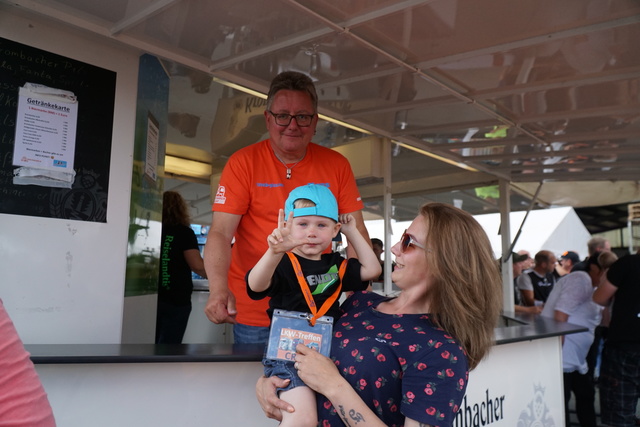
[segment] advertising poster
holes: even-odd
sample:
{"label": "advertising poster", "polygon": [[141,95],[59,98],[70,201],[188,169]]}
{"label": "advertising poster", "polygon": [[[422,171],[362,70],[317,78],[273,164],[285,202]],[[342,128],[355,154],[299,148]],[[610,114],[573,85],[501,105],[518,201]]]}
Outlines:
{"label": "advertising poster", "polygon": [[477,368],[470,372],[468,387],[460,409],[455,419],[453,427],[564,427],[564,403],[562,379],[562,353],[560,337],[542,339],[494,346],[489,355]]}

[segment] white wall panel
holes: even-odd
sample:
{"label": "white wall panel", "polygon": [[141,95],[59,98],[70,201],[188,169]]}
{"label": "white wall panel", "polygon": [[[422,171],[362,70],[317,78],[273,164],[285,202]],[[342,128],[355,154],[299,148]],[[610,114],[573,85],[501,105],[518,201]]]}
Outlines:
{"label": "white wall panel", "polygon": [[95,36],[15,14],[14,10],[0,4],[0,37],[117,72],[117,79],[108,200],[107,223],[100,223],[0,214],[0,295],[24,343],[120,343],[131,178],[137,81],[138,53],[105,41],[97,41]]}

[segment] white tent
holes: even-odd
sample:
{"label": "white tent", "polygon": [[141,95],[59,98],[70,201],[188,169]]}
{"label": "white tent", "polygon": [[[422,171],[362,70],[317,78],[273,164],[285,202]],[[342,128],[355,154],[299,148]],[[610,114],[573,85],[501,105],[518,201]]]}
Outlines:
{"label": "white tent", "polygon": [[[561,207],[541,210],[535,210],[530,212],[523,227],[520,235],[514,247],[514,252],[521,250],[527,250],[532,255],[541,250],[548,250],[559,256],[566,251],[573,251],[578,253],[582,259],[588,255],[587,243],[591,236],[572,207]],[[476,220],[482,225],[489,237],[496,257],[502,255],[501,238],[499,234],[500,220],[500,214],[475,215]],[[510,216],[511,241],[513,241],[526,213],[527,212],[512,212]]]}
{"label": "white tent", "polygon": [[[549,250],[558,256],[568,250],[576,252],[583,258],[588,255],[587,243],[591,236],[572,207],[559,207],[530,212],[514,247],[514,251],[527,250],[532,256],[540,250]],[[476,220],[481,224],[490,239],[496,258],[502,255],[501,238],[499,234],[500,222],[500,213],[475,216]],[[371,238],[376,237],[384,240],[384,220],[373,220],[365,222]],[[512,212],[510,216],[511,230],[511,240],[513,241],[524,218],[526,212]],[[392,238],[388,244],[393,244],[397,242],[401,234],[409,225],[411,221],[397,222],[391,222]]]}

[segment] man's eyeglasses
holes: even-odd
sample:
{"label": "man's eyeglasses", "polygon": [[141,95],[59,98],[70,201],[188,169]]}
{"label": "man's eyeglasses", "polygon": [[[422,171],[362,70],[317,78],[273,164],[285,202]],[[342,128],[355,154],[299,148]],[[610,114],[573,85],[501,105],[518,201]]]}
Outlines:
{"label": "man's eyeglasses", "polygon": [[400,241],[401,245],[400,247],[402,252],[404,253],[410,246],[414,246],[424,250],[426,250],[425,246],[417,242],[411,235],[406,233],[406,229],[402,235]]}
{"label": "man's eyeglasses", "polygon": [[311,125],[314,115],[302,114],[293,115],[282,113],[274,113],[269,110],[267,111],[274,117],[275,123],[279,126],[289,126],[291,120],[295,118],[296,122],[299,127],[307,127]]}

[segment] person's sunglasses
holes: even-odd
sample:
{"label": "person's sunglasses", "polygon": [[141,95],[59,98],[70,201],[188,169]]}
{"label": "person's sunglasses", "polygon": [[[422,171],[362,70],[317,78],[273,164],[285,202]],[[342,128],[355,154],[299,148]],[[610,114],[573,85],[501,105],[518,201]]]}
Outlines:
{"label": "person's sunglasses", "polygon": [[425,246],[419,243],[409,234],[407,234],[406,230],[405,230],[402,235],[400,240],[401,246],[401,251],[404,253],[411,246],[417,247],[421,249],[426,250]]}

